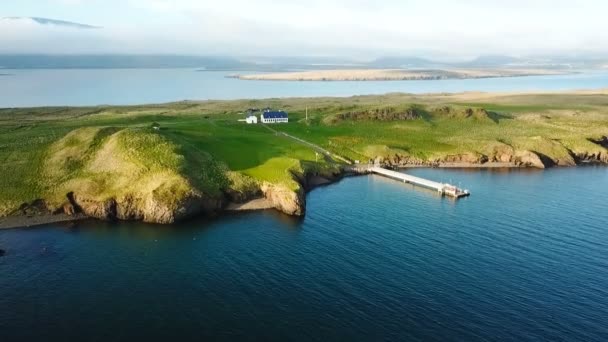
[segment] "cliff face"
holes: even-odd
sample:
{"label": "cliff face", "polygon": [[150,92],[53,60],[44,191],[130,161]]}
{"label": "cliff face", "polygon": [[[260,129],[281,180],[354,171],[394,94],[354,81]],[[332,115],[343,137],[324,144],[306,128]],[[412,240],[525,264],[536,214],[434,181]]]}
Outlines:
{"label": "cliff face", "polygon": [[64,212],[68,214],[71,212],[81,212],[90,217],[106,220],[134,220],[153,223],[169,224],[202,213],[208,213],[219,211],[223,205],[222,199],[203,198],[194,194],[181,199],[174,205],[170,206],[163,202],[150,198],[137,198],[131,195],[116,199],[113,198],[103,201],[88,198],[84,195],[74,194],[70,203],[75,210],[73,211],[65,210],[66,206],[64,204]]}
{"label": "cliff face", "polygon": [[269,200],[276,209],[286,214],[296,216],[304,216],[306,205],[305,193],[301,187],[295,191],[289,189],[281,185],[275,185],[264,181],[261,188],[265,198]]}
{"label": "cliff face", "polygon": [[476,166],[481,167],[491,165],[510,167],[521,167],[544,168],[556,166],[572,166],[589,163],[604,164],[608,164],[608,151],[595,149],[590,151],[584,150],[578,151],[574,151],[561,147],[562,151],[556,154],[546,154],[538,151],[522,150],[515,150],[511,147],[506,145],[494,149],[491,153],[487,154],[472,152],[457,154],[452,154],[434,158],[425,159],[414,157],[407,155],[396,154],[389,156],[379,156],[374,159],[375,163],[393,167],[424,166],[432,167],[453,166],[463,166],[461,167]]}
{"label": "cliff face", "polygon": [[477,166],[481,167],[489,163],[498,164],[509,167],[524,167],[545,168],[547,165],[543,161],[539,155],[531,151],[512,151],[488,156],[483,154],[470,152],[471,153],[453,154],[435,158],[425,159],[404,155],[396,154],[388,157],[380,156],[374,159],[375,164],[385,165],[393,168],[413,166],[440,167],[445,166],[460,166],[464,167],[473,166]]}
{"label": "cliff face", "polygon": [[[241,173],[232,172],[212,160],[209,155],[187,153],[160,134],[144,130],[105,128],[84,128],[73,131],[49,148],[41,179],[46,180],[47,194],[44,198],[22,206],[18,211],[26,215],[49,211],[71,215],[82,213],[90,217],[108,220],[131,220],[167,224],[195,215],[223,210],[228,202],[242,203],[262,197],[273,207],[287,215],[302,216],[306,210],[306,192],[318,185],[332,182],[342,176],[342,170],[313,163],[300,162],[294,169],[289,169],[293,182],[288,185],[257,181]],[[500,141],[481,149],[485,153],[469,152],[441,155],[425,159],[407,155],[405,151],[375,148],[374,152],[385,151],[390,155],[376,157],[374,162],[392,167],[424,166],[435,167],[447,166],[464,167],[502,166],[543,168],[554,166],[570,166],[585,163],[608,163],[608,137],[603,137],[577,144],[577,149],[569,149],[559,141],[532,136],[530,145],[534,149],[517,149]]]}

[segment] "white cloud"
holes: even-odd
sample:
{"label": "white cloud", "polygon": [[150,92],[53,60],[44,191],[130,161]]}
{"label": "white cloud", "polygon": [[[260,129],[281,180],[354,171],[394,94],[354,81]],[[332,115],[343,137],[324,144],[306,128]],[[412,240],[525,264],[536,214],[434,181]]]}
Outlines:
{"label": "white cloud", "polygon": [[[96,32],[77,33],[55,30],[28,28],[0,28],[0,49],[7,50],[29,49],[68,49],[81,52],[93,52],[104,50],[115,52],[201,53],[306,55],[313,54],[374,56],[390,54],[423,54],[443,57],[447,55],[457,57],[496,53],[513,54],[532,54],[576,51],[593,52],[608,52],[608,42],[604,37],[608,24],[603,17],[608,11],[608,4],[600,0],[573,1],[557,0],[467,1],[429,0],[425,1],[399,0],[374,1],[362,0],[346,1],[298,0],[284,1],[262,0],[255,1],[243,0],[202,1],[186,0],[130,0],[126,2],[108,0],[104,5],[120,7],[119,16],[94,17],[95,23],[107,28]],[[102,4],[93,0],[53,0],[75,4],[90,17]]]}

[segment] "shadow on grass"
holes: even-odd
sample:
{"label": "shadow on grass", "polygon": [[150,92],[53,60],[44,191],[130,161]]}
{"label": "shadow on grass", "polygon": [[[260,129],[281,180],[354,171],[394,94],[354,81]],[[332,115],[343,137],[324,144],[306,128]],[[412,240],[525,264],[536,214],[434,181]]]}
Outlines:
{"label": "shadow on grass", "polygon": [[494,123],[499,124],[501,120],[510,120],[515,119],[513,118],[515,117],[510,114],[506,113],[502,113],[498,112],[488,111],[487,113],[487,117],[494,122]]}

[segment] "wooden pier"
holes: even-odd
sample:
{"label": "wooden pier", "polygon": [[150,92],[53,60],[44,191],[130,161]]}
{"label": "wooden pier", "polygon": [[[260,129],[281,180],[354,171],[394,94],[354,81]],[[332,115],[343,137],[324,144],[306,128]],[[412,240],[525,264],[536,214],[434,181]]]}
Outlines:
{"label": "wooden pier", "polygon": [[410,175],[398,172],[375,166],[368,167],[368,172],[380,175],[407,183],[435,190],[443,195],[455,198],[465,197],[470,195],[469,191],[461,189],[453,185],[445,183],[441,183]]}

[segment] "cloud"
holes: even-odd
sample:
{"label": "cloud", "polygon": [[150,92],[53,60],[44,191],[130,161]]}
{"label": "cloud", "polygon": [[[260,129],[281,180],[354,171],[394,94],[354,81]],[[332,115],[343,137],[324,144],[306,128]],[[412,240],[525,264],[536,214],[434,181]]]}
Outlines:
{"label": "cloud", "polygon": [[[300,0],[282,1],[260,0],[256,1],[240,0],[207,1],[181,0],[109,0],[103,3],[93,0],[66,0],[105,28],[96,32],[85,32],[35,27],[27,25],[7,27],[7,23],[0,23],[0,50],[23,50],[45,52],[67,51],[74,52],[168,53],[261,55],[343,55],[369,57],[384,55],[422,55],[436,57],[462,58],[485,54],[537,54],[579,51],[599,53],[608,53],[608,41],[603,37],[608,28],[608,22],[602,17],[608,10],[608,5],[602,1],[584,0],[577,2],[561,0],[513,0],[509,2],[484,0],[465,0],[457,2],[445,0],[429,0],[424,2],[409,0],[370,1],[366,0]],[[103,5],[121,9],[106,15],[92,16]]]}

